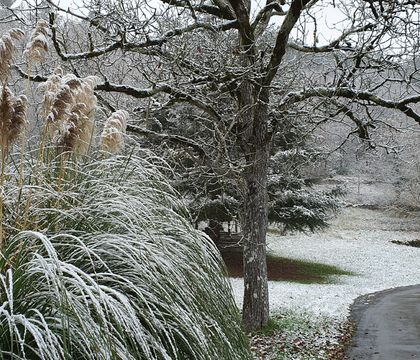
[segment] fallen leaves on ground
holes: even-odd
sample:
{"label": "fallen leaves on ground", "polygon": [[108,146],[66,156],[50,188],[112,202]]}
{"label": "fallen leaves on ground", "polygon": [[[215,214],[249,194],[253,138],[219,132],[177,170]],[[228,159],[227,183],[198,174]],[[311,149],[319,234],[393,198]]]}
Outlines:
{"label": "fallen leaves on ground", "polygon": [[345,349],[351,338],[353,327],[350,322],[340,323],[332,319],[324,318],[313,319],[307,314],[294,314],[290,313],[276,315],[273,320],[276,322],[276,328],[268,333],[264,333],[254,334],[251,338],[251,348],[257,360],[307,360],[311,359],[322,360],[346,360],[345,353]]}

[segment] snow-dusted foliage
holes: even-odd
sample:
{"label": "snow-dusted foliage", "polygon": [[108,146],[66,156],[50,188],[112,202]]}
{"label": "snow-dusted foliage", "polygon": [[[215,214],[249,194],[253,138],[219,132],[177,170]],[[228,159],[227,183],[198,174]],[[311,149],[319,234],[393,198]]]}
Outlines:
{"label": "snow-dusted foliage", "polygon": [[[275,135],[269,163],[269,172],[267,180],[268,190],[268,221],[277,225],[284,231],[314,231],[328,226],[328,222],[341,207],[340,198],[345,189],[336,187],[327,191],[319,190],[315,185],[310,172],[311,168],[317,166],[322,158],[322,150],[308,132],[309,124],[309,119],[305,118],[300,121],[290,119],[279,124],[279,128]],[[191,158],[190,152],[177,149],[170,151],[163,147],[165,156],[174,168],[175,177],[173,183],[176,188],[184,197],[191,212],[197,221],[213,220],[219,222],[234,221],[240,219],[243,208],[243,184],[238,179],[238,168],[223,168],[219,161],[218,148],[208,148],[209,154],[216,159],[212,168],[206,165],[198,166]],[[179,112],[183,116],[175,121],[177,131],[183,136],[198,137],[203,142],[210,143],[207,133],[196,128],[198,121],[186,111]],[[231,157],[237,158],[237,154]]]}
{"label": "snow-dusted foliage", "polygon": [[47,164],[23,160],[24,176],[17,179],[13,176],[23,170],[19,163],[8,167],[7,184],[4,188],[3,247],[0,262],[0,358],[27,359],[198,359],[249,359],[247,342],[241,328],[239,314],[232,296],[230,284],[224,276],[222,263],[217,251],[210,242],[190,226],[185,208],[158,169],[165,167],[162,161],[145,152],[128,158],[123,156],[87,161],[77,164],[61,156]]}
{"label": "snow-dusted foliage", "polygon": [[343,194],[343,190],[337,187],[331,190],[319,190],[315,189],[297,176],[289,174],[282,175],[274,174],[269,177],[269,189],[270,193],[269,210],[269,220],[273,223],[278,223],[282,225],[284,231],[291,230],[305,231],[306,230],[314,231],[327,226],[327,221],[332,217],[333,213],[339,210],[340,206],[339,197]]}
{"label": "snow-dusted foliage", "polygon": [[307,171],[310,166],[315,167],[321,157],[322,150],[315,146],[313,139],[306,132],[307,123],[294,121],[288,121],[282,124],[275,138],[275,150],[271,157],[270,168],[268,178],[269,209],[268,216],[270,222],[280,224],[284,231],[292,230],[303,231],[308,230],[313,231],[328,226],[327,222],[340,207],[339,197],[343,194],[343,189],[338,187],[325,191],[317,190]]}

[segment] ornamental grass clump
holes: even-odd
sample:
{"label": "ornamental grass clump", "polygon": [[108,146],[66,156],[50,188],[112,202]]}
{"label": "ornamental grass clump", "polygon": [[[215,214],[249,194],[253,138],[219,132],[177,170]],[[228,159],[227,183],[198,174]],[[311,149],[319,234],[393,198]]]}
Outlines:
{"label": "ornamental grass clump", "polygon": [[[224,275],[222,262],[214,245],[190,225],[186,209],[159,170],[166,168],[162,161],[145,152],[130,157],[116,156],[85,162],[76,168],[70,160],[64,162],[57,157],[57,164],[36,168],[37,176],[31,178],[32,166],[28,164],[25,186],[10,183],[6,190],[7,230],[9,237],[0,262],[0,358],[29,359],[195,359],[199,360],[230,359],[250,359],[247,341],[241,329],[239,314],[232,296],[230,284]],[[18,231],[13,220],[21,219],[21,213],[27,213],[26,231]],[[32,207],[25,209],[28,198]],[[59,180],[60,191],[55,190]],[[65,167],[64,177],[60,165]]]}
{"label": "ornamental grass clump", "polygon": [[[230,284],[224,274],[224,266],[218,250],[202,233],[193,228],[186,208],[163,175],[170,170],[164,161],[149,153],[132,150],[129,155],[111,154],[122,149],[128,113],[119,109],[107,120],[101,142],[101,150],[106,149],[108,156],[103,156],[103,151],[89,152],[97,103],[94,89],[98,79],[94,77],[78,78],[58,70],[45,82],[43,110],[47,127],[39,140],[37,136],[26,141],[39,141],[39,148],[32,146],[18,154],[11,146],[24,125],[26,101],[24,97],[15,97],[7,86],[3,85],[0,107],[0,138],[3,156],[0,195],[0,359],[29,360],[173,360],[251,359],[247,340],[242,330],[239,312],[234,301]],[[10,63],[0,52],[0,64]],[[83,160],[65,154],[84,154]]]}

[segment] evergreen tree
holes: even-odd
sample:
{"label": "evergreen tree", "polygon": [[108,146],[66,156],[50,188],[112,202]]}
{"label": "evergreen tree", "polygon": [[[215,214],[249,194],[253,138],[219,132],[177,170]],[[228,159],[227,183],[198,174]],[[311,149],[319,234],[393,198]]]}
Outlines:
{"label": "evergreen tree", "polygon": [[[322,149],[316,148],[308,130],[309,122],[304,119],[291,118],[280,123],[273,142],[268,183],[269,209],[269,222],[278,226],[284,231],[315,231],[328,225],[328,220],[340,207],[340,197],[344,192],[339,187],[326,191],[317,190],[307,169],[316,163],[320,163],[322,159]],[[173,177],[174,185],[183,196],[196,222],[203,221],[223,223],[238,220],[240,215],[240,196],[238,189],[237,179],[234,172],[230,174],[222,171],[226,166],[217,169],[205,166],[197,168],[197,163],[183,147],[177,150],[163,146],[162,151],[174,169]],[[171,115],[167,114],[161,118],[166,128],[171,124],[173,132],[190,137],[200,137],[200,143],[204,143],[211,134],[196,129],[196,116],[191,108],[183,106]],[[150,125],[152,129],[158,130],[155,122]]]}

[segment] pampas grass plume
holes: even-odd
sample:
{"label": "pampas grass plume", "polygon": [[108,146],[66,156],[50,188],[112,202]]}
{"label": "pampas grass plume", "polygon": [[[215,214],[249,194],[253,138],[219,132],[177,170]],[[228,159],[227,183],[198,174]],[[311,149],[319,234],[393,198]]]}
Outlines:
{"label": "pampas grass plume", "polygon": [[47,118],[47,121],[54,122],[59,122],[64,120],[65,113],[76,104],[81,103],[85,105],[84,115],[88,116],[96,110],[97,102],[96,96],[94,94],[94,88],[99,81],[99,78],[94,76],[89,76],[85,78],[78,78],[72,74],[63,74],[63,71],[59,66],[43,85],[42,84],[37,88],[44,92],[44,96],[41,114]]}
{"label": "pampas grass plume", "polygon": [[118,110],[109,117],[105,123],[103,131],[101,135],[101,150],[108,153],[114,154],[120,152],[124,145],[124,134],[126,133],[126,129],[128,116],[128,112],[124,110]]}
{"label": "pampas grass plume", "polygon": [[93,119],[85,115],[87,107],[82,103],[78,103],[71,109],[71,114],[63,125],[63,127],[58,144],[65,152],[73,151],[77,155],[85,155],[87,154],[93,133],[94,124]]}
{"label": "pampas grass plume", "polygon": [[21,95],[15,99],[13,105],[14,109],[11,127],[10,128],[9,140],[11,143],[15,142],[20,135],[25,125],[26,121],[27,99],[25,95]]}
{"label": "pampas grass plume", "polygon": [[48,55],[48,45],[49,25],[46,20],[39,20],[36,25],[36,26],[31,35],[30,40],[26,47],[26,49],[23,54],[31,61],[41,62],[45,61]]}
{"label": "pampas grass plume", "polygon": [[4,83],[7,79],[10,73],[10,63],[16,50],[15,42],[22,39],[24,35],[23,31],[19,29],[11,29],[4,35],[0,38],[0,80]]}
{"label": "pampas grass plume", "polygon": [[50,138],[54,139],[58,146],[65,151],[74,151],[76,155],[85,155],[88,151],[92,136],[97,105],[97,99],[94,93],[94,88],[99,81],[98,77],[91,76],[84,78],[78,78],[72,74],[67,74],[63,75],[62,70],[58,69],[49,77],[47,81],[41,88],[44,92],[44,99],[42,109],[43,116],[46,116],[47,128],[47,133]]}
{"label": "pampas grass plume", "polygon": [[50,113],[57,94],[60,90],[61,86],[61,79],[63,75],[63,70],[58,66],[54,71],[52,75],[48,77],[47,81],[39,85],[38,88],[40,90],[44,93],[44,96],[40,113],[43,117],[47,118]]}
{"label": "pampas grass plume", "polygon": [[6,155],[11,146],[17,139],[23,130],[26,120],[26,115],[27,99],[23,94],[16,99],[8,87],[3,87],[2,91],[0,107],[0,143],[3,157]]}

